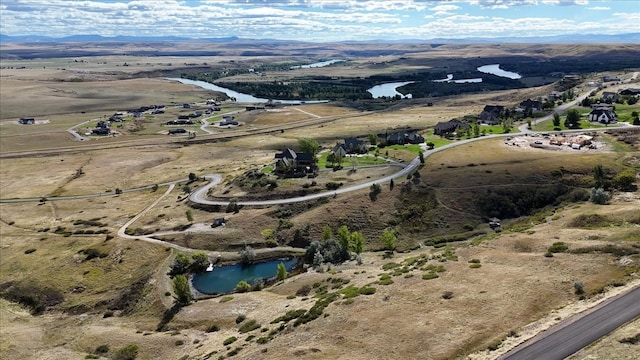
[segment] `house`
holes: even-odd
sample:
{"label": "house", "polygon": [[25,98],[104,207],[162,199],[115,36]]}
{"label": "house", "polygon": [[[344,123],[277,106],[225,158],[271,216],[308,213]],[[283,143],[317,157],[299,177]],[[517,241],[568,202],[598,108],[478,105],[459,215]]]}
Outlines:
{"label": "house", "polygon": [[297,153],[292,149],[288,148],[280,153],[275,153],[275,173],[277,174],[291,176],[302,176],[306,173],[313,173],[316,169],[316,163],[314,155],[310,153]]}
{"label": "house", "polygon": [[182,128],[179,128],[175,129],[170,129],[168,133],[169,135],[182,134],[188,132],[184,129]]}
{"label": "house", "polygon": [[396,144],[400,145],[409,144],[415,144],[424,143],[424,138],[415,131],[401,131],[399,132],[393,133],[386,136],[385,141],[387,145],[392,145]]}
{"label": "house", "polygon": [[543,102],[534,100],[528,99],[524,101],[522,101],[519,105],[520,107],[526,111],[530,109],[539,111],[542,110],[542,103]]}
{"label": "house", "polygon": [[219,122],[219,126],[237,126],[240,124],[236,121],[232,119],[234,118],[226,118]]}
{"label": "house", "polygon": [[640,88],[628,88],[620,91],[619,92],[620,95],[640,95]]}
{"label": "house", "polygon": [[601,101],[609,103],[618,101],[620,98],[619,94],[618,94],[614,92],[603,92],[601,97]]}
{"label": "house", "polygon": [[92,129],[92,134],[97,135],[108,135],[110,134],[110,130],[107,126],[106,128],[101,127],[97,127],[97,128]]}
{"label": "house", "polygon": [[343,146],[346,151],[347,154],[362,154],[367,152],[367,147],[364,141],[360,140],[356,138],[346,138],[345,137]]}
{"label": "house", "polygon": [[548,94],[548,100],[553,101],[560,99],[562,99],[562,93],[557,91],[553,91]]}
{"label": "house", "polygon": [[191,105],[187,103],[184,103],[183,106],[184,109],[190,109],[191,107]]}
{"label": "house", "polygon": [[486,105],[483,110],[478,119],[483,123],[494,125],[500,123],[500,116],[504,110],[504,106],[496,105]]}
{"label": "house", "polygon": [[109,127],[109,123],[101,120],[100,122],[99,120],[96,126],[98,128],[103,128],[108,129]]}
{"label": "house", "polygon": [[344,144],[339,143],[335,143],[337,144],[332,148],[331,153],[333,154],[334,158],[334,159],[338,158],[342,158],[341,159],[345,157],[347,153],[347,151],[345,148]]}
{"label": "house", "polygon": [[612,107],[606,106],[594,106],[591,111],[588,115],[588,120],[591,122],[597,122],[607,124],[614,122],[617,122],[617,116],[615,112]]}
{"label": "house", "polygon": [[167,122],[166,125],[193,125],[195,121],[191,120],[179,119],[177,120],[172,120]]}
{"label": "house", "polygon": [[449,135],[455,133],[459,129],[466,131],[470,127],[468,123],[460,120],[453,119],[447,122],[438,122],[434,129],[434,135],[444,136]]}
{"label": "house", "polygon": [[226,221],[227,220],[223,217],[221,218],[215,218],[212,223],[211,226],[212,228],[216,228],[216,227],[225,225]]}
{"label": "house", "polygon": [[19,124],[27,125],[31,125],[35,124],[35,119],[33,118],[20,118],[18,122],[19,122]]}
{"label": "house", "polygon": [[602,82],[619,82],[620,80],[621,79],[616,76],[603,76],[602,80],[604,81]]}

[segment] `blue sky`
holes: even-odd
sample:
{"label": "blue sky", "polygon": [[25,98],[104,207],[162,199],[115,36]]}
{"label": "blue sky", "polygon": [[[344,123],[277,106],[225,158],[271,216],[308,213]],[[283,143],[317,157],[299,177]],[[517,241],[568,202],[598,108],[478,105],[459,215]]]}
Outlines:
{"label": "blue sky", "polygon": [[155,0],[122,1],[113,0],[79,1],[65,0],[0,0],[0,33],[7,35],[45,35],[55,37],[85,34],[143,36],[181,36],[194,38],[238,36],[244,38],[263,38],[316,41],[381,40],[486,37],[510,37],[576,34],[616,34],[640,31],[640,0],[614,0],[604,1],[582,0],[462,0],[440,1],[412,0],[204,0],[197,1]]}

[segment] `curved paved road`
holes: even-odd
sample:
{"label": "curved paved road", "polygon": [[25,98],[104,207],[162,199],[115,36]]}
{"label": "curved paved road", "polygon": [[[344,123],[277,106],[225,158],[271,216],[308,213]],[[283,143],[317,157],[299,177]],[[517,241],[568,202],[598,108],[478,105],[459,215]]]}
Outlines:
{"label": "curved paved road", "polygon": [[628,322],[640,316],[640,287],[636,287],[625,293],[607,301],[584,314],[580,314],[568,319],[566,322],[539,335],[512,350],[500,358],[500,360],[529,360],[533,359],[556,360],[564,359]]}

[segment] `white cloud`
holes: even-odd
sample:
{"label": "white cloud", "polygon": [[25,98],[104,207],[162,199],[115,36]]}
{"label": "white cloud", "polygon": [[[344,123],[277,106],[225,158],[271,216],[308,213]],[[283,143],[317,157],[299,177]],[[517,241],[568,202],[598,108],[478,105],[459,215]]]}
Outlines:
{"label": "white cloud", "polygon": [[590,7],[586,8],[589,10],[600,11],[612,10],[611,9],[610,7],[600,6],[596,6],[594,7]]}
{"label": "white cloud", "polygon": [[460,7],[456,5],[450,5],[452,4],[448,5],[440,5],[430,8],[429,9],[429,10],[439,12],[448,12],[459,9]]}

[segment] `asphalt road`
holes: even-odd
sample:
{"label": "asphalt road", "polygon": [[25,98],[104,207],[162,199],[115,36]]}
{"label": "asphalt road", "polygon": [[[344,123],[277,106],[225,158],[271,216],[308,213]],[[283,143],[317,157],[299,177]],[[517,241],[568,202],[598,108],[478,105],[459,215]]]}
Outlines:
{"label": "asphalt road", "polygon": [[580,314],[570,318],[561,324],[535,337],[510,351],[498,359],[503,360],[530,360],[534,359],[555,360],[560,360],[565,358],[585,347],[630,321],[640,316],[640,287],[637,287],[611,300],[609,300],[584,314]]}

